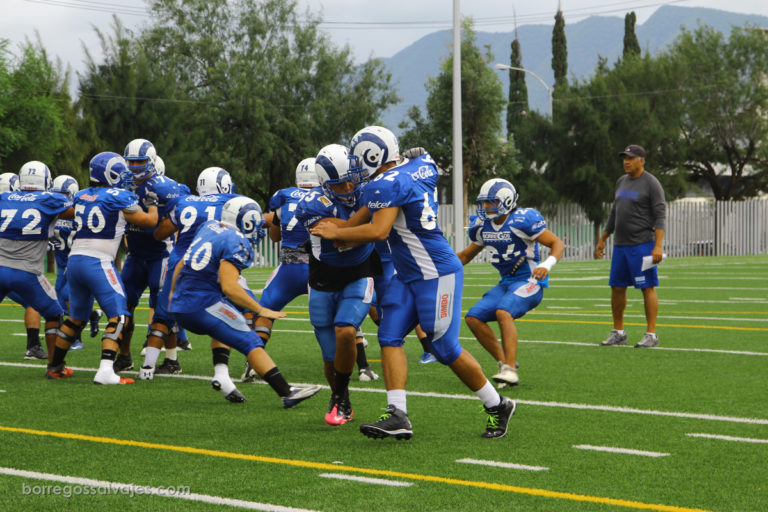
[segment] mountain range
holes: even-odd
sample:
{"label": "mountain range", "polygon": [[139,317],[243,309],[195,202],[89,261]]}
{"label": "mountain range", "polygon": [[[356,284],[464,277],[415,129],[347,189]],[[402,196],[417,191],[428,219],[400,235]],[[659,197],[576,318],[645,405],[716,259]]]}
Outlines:
{"label": "mountain range", "polygon": [[[441,62],[448,58],[452,50],[452,30],[442,30],[425,36],[391,57],[382,60],[389,71],[401,101],[384,112],[381,120],[383,125],[399,133],[398,124],[406,118],[408,107],[415,105],[423,109],[428,95],[425,85],[429,76],[437,76]],[[642,50],[654,54],[661,52],[672,43],[679,34],[682,27],[693,30],[702,25],[710,26],[728,36],[733,26],[768,28],[768,17],[736,13],[713,9],[680,7],[667,5],[659,8],[645,23],[636,25],[635,31]],[[569,78],[585,79],[593,73],[600,57],[606,58],[610,66],[623,52],[624,17],[592,16],[566,27]],[[521,25],[517,30],[521,48],[523,67],[537,74],[549,85],[554,82],[551,64],[552,54],[551,49],[552,25]],[[510,64],[511,43],[515,36],[514,32],[478,32],[476,34],[476,47],[483,49],[488,45],[497,63]],[[546,114],[548,106],[548,95],[545,88],[529,73],[526,77],[530,108]],[[503,83],[505,97],[508,86],[508,71],[497,71]]]}

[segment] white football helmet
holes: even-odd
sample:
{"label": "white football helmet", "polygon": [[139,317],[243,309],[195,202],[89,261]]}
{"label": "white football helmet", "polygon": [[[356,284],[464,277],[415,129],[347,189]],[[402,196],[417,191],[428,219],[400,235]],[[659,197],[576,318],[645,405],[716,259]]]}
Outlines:
{"label": "white football helmet", "polygon": [[132,173],[135,181],[141,181],[151,176],[155,169],[154,165],[157,154],[155,147],[151,142],[145,139],[134,139],[128,143],[124,151],[124,157],[127,162]]}
{"label": "white football helmet", "polygon": [[165,165],[163,160],[160,156],[156,156],[155,158],[154,165],[155,172],[156,174],[164,176],[165,174]]}
{"label": "white football helmet", "polygon": [[19,171],[19,189],[25,191],[29,190],[46,191],[50,190],[52,182],[51,172],[47,165],[38,161],[31,161],[24,164]]}
{"label": "white football helmet", "polygon": [[[512,212],[516,206],[518,195],[515,188],[509,181],[499,178],[495,178],[487,181],[483,184],[480,190],[476,201],[477,205],[477,214],[484,219],[492,219]],[[491,202],[493,206],[486,208],[482,205],[483,201]]]}
{"label": "white football helmet", "polygon": [[315,168],[315,157],[310,157],[302,160],[298,165],[295,172],[296,187],[303,188],[313,188],[321,185],[320,184]]}
{"label": "white football helmet", "polygon": [[254,245],[258,244],[261,239],[265,236],[264,225],[264,221],[261,209],[256,201],[250,198],[243,196],[238,196],[227,201],[222,208],[221,219],[221,223],[238,230]]}
{"label": "white football helmet", "polygon": [[350,152],[360,158],[363,170],[361,177],[366,180],[371,176],[383,165],[389,162],[398,160],[400,151],[398,141],[395,135],[389,130],[380,126],[369,126],[357,132],[353,137],[350,143]]}
{"label": "white football helmet", "polygon": [[71,200],[79,190],[79,186],[76,180],[72,177],[68,175],[59,175],[53,181],[51,191],[61,193],[67,195]]}
{"label": "white football helmet", "polygon": [[[322,148],[315,159],[315,169],[320,183],[326,194],[334,197],[344,204],[349,205],[354,205],[356,198],[355,191],[360,183],[359,176],[362,168],[358,157],[349,153],[345,146],[338,144],[331,144]],[[339,184],[351,181],[355,187],[349,192],[337,192],[333,190],[333,185]]]}
{"label": "white football helmet", "polygon": [[14,173],[9,172],[0,174],[0,193],[11,192],[19,190],[19,179],[18,175]]}
{"label": "white football helmet", "polygon": [[210,167],[203,170],[199,175],[197,181],[197,194],[201,196],[219,193],[234,193],[233,184],[229,172],[222,168],[218,167]]}

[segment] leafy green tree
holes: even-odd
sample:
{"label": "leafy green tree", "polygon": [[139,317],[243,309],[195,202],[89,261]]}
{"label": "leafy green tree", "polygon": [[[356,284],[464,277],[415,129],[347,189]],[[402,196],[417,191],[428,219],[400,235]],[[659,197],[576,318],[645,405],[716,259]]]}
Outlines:
{"label": "leafy green tree", "polygon": [[[516,148],[501,136],[501,114],[505,103],[501,81],[492,68],[493,57],[487,47],[484,55],[475,44],[476,38],[471,22],[466,21],[463,25],[461,47],[462,140],[464,205],[466,210],[467,196],[475,194],[484,180],[493,176],[510,177],[519,169]],[[428,150],[440,167],[445,170],[451,170],[453,149],[452,136],[452,79],[453,54],[441,63],[439,76],[429,78],[426,87],[429,93],[426,105],[426,117],[415,107],[410,109],[408,122],[401,124],[401,128],[405,129],[401,143],[402,147],[423,146]]]}
{"label": "leafy green tree", "polygon": [[397,99],[382,63],[375,59],[355,67],[349,48],[335,49],[328,36],[317,30],[319,20],[306,13],[299,19],[294,0],[244,0],[239,2],[191,0],[180,3],[175,0],[156,0],[150,3],[156,22],[144,36],[143,41],[166,71],[177,77],[187,97],[198,104],[182,130],[194,144],[196,172],[207,166],[218,165],[230,170],[241,193],[256,194],[265,202],[275,190],[292,184],[294,167],[303,158],[316,155],[322,146],[337,142],[346,144],[357,130],[378,120],[380,113]]}
{"label": "leafy green tree", "polygon": [[625,15],[625,28],[623,44],[623,56],[626,58],[632,55],[641,55],[641,49],[635,32],[636,16],[634,11]]}
{"label": "leafy green tree", "polygon": [[565,32],[565,20],[562,11],[559,7],[555,17],[555,24],[553,29],[552,42],[552,66],[555,81],[554,86],[555,92],[568,87],[568,83],[567,74],[568,70],[567,51],[567,44]]}
{"label": "leafy green tree", "polygon": [[16,172],[26,162],[32,160],[41,160],[56,171],[55,158],[65,136],[67,127],[63,119],[62,109],[68,105],[67,74],[61,71],[61,67],[51,62],[41,45],[28,42],[22,47],[14,69],[9,69],[7,55],[3,62],[4,71],[0,75],[0,81],[5,83],[0,98],[0,138],[3,142],[0,157],[3,168],[8,172]]}
{"label": "leafy green tree", "polygon": [[727,40],[721,33],[705,25],[692,32],[684,29],[665,58],[676,72],[679,93],[677,97],[681,107],[678,162],[691,173],[694,179],[702,178],[709,184],[715,197],[720,200],[737,199],[753,195],[768,185],[768,85],[766,77],[768,66],[768,39],[762,30],[734,28]]}
{"label": "leafy green tree", "polygon": [[[515,70],[509,70],[509,87],[506,123],[508,136],[513,135],[522,122],[528,110],[528,93],[524,72]],[[510,65],[513,67],[522,68],[522,58],[520,44],[517,35],[511,44]]]}
{"label": "leafy green tree", "polygon": [[86,150],[85,164],[96,153],[103,151],[113,151],[121,154],[127,143],[136,138],[143,138],[151,141],[166,163],[168,175],[181,181],[191,177],[177,171],[180,162],[173,155],[183,154],[190,140],[189,126],[184,126],[182,122],[190,117],[197,106],[182,92],[177,80],[155,57],[149,49],[115,17],[109,34],[96,28],[104,58],[104,62],[95,62],[88,48],[84,48],[87,66],[86,71],[80,77],[78,111],[83,121],[80,128]]}

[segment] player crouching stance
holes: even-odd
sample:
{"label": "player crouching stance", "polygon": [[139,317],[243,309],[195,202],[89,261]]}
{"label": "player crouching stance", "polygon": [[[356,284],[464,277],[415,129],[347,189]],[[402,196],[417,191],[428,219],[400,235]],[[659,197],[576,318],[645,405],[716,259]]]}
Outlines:
{"label": "player crouching stance", "polygon": [[[273,319],[284,317],[285,313],[276,312],[263,307],[250,296],[238,281],[242,269],[249,267],[254,257],[253,248],[264,235],[264,221],[258,204],[248,197],[236,197],[226,202],[222,210],[221,221],[208,221],[199,228],[191,245],[175,268],[171,293],[170,311],[184,328],[198,334],[208,335],[243,353],[252,367],[281,397],[284,408],[290,408],[315,395],[321,388],[317,385],[304,388],[291,388],[265,349],[263,341],[248,325],[245,318],[234,305],[244,308]],[[232,393],[239,393],[228,374],[226,364],[216,364],[212,386],[226,397]]]}

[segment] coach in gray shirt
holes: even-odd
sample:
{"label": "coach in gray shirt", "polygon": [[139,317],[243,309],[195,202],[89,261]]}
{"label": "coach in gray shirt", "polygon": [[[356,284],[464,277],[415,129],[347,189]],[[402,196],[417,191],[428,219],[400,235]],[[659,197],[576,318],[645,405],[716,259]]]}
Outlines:
{"label": "coach in gray shirt", "polygon": [[639,145],[630,145],[618,155],[623,158],[624,175],[616,181],[615,197],[605,229],[595,248],[595,258],[603,258],[606,239],[611,233],[615,233],[614,244],[609,283],[611,287],[611,303],[613,318],[613,329],[602,345],[623,345],[627,343],[627,336],[623,327],[626,304],[626,290],[629,285],[641,290],[643,294],[647,326],[646,332],[642,339],[634,346],[639,349],[658,346],[658,338],[655,331],[658,306],[656,289],[658,282],[657,266],[642,271],[642,258],[650,255],[654,264],[662,260],[662,247],[666,216],[666,205],[664,192],[658,180],[644,169],[646,153]]}

